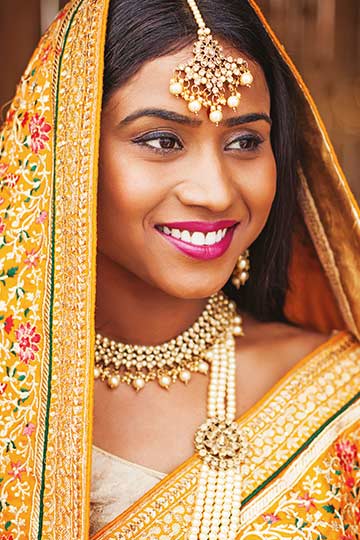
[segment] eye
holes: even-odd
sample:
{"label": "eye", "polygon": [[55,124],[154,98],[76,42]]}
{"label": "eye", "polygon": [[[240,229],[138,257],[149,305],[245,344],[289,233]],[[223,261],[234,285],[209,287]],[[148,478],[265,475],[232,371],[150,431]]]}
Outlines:
{"label": "eye", "polygon": [[148,148],[149,150],[161,153],[167,153],[180,150],[184,147],[181,142],[177,136],[169,132],[152,132],[136,138],[132,140],[134,143]]}
{"label": "eye", "polygon": [[227,145],[226,148],[228,150],[238,150],[246,152],[252,152],[260,150],[260,146],[264,140],[257,135],[253,134],[246,134],[236,139]]}

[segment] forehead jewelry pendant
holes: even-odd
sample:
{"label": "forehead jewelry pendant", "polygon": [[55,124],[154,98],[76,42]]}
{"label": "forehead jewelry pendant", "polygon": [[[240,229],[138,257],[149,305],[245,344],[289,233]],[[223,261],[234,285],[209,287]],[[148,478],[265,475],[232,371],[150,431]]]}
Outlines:
{"label": "forehead jewelry pendant", "polygon": [[217,125],[223,118],[222,108],[226,105],[235,111],[240,102],[241,95],[239,91],[240,86],[250,87],[253,81],[253,77],[245,60],[239,57],[223,56],[223,49],[213,37],[210,30],[206,25],[194,0],[187,0],[199,27],[198,38],[193,47],[193,58],[186,63],[180,64],[175,68],[173,76],[170,81],[169,92],[178,97],[182,97],[188,104],[188,109],[196,115],[204,106],[209,112],[209,119]]}

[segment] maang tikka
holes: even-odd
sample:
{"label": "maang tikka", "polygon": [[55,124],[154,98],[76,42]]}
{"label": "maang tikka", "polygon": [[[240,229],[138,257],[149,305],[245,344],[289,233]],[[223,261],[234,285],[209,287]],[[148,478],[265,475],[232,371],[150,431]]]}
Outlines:
{"label": "maang tikka", "polygon": [[188,104],[188,109],[196,115],[203,107],[209,110],[209,119],[217,125],[223,118],[222,108],[227,105],[235,111],[240,102],[241,95],[238,89],[241,86],[250,86],[253,81],[253,77],[245,60],[239,57],[223,56],[223,49],[213,37],[210,29],[206,27],[205,23],[196,4],[195,0],[187,0],[189,6],[199,27],[198,38],[193,47],[193,58],[186,63],[178,65],[175,69],[169,88],[171,94],[182,97]]}

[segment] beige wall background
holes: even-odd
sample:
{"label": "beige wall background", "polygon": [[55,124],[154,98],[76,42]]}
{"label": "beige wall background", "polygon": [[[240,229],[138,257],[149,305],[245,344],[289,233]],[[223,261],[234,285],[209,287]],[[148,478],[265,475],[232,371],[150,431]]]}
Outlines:
{"label": "beige wall background", "polygon": [[[360,202],[360,4],[360,0],[257,0],[260,6],[303,76],[319,108],[345,173],[356,196]],[[42,32],[47,26],[59,7],[65,4],[65,0],[0,0],[0,106],[10,100],[14,93],[16,84]]]}

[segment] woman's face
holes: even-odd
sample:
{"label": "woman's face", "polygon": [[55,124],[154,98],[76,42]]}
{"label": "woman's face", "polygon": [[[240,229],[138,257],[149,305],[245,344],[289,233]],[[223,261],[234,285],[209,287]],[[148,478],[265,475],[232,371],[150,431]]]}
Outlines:
{"label": "woman's face", "polygon": [[[101,131],[98,224],[98,251],[120,267],[123,274],[132,279],[139,279],[169,295],[181,298],[200,298],[209,296],[222,287],[229,278],[240,254],[251,245],[264,227],[269,214],[276,190],[276,166],[270,140],[270,98],[263,71],[250,61],[249,66],[254,78],[251,88],[243,88],[241,102],[236,112],[226,106],[223,110],[224,118],[218,126],[211,123],[205,110],[196,115],[188,111],[186,101],[171,95],[168,89],[173,70],[179,63],[187,61],[192,55],[191,45],[176,53],[147,62],[135,76],[113,94],[103,110]],[[236,223],[224,238],[229,247],[223,251],[224,240],[217,246],[220,233],[208,230],[229,228],[217,221],[230,220]],[[224,47],[224,53],[239,57],[239,52],[230,47]],[[191,245],[191,241],[212,243],[209,247]],[[169,227],[163,231],[158,229],[159,225]]]}

